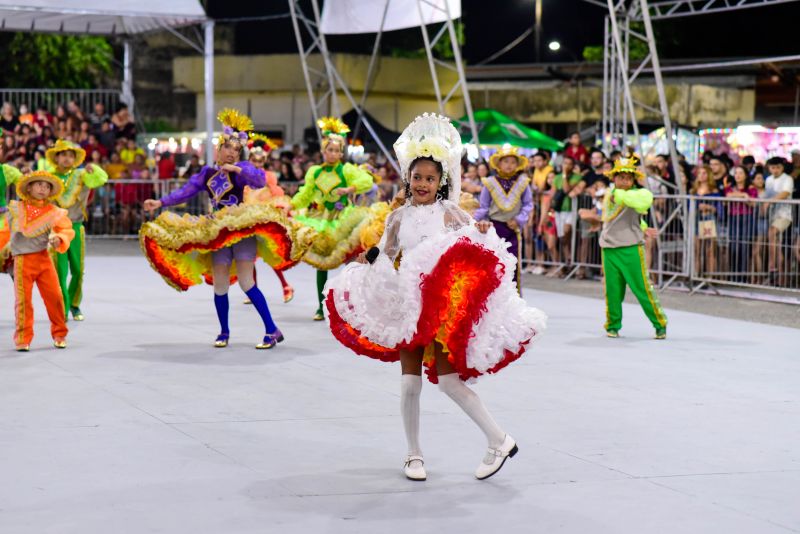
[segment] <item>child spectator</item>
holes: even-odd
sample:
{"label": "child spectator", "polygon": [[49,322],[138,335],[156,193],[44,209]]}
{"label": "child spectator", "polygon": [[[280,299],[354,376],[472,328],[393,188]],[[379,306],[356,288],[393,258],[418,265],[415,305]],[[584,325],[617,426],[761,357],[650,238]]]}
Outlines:
{"label": "child spectator", "polygon": [[157,165],[158,169],[158,179],[170,179],[175,177],[176,171],[176,165],[171,153],[167,151],[161,154],[161,155]]}
{"label": "child spectator", "polygon": [[553,167],[549,164],[550,154],[546,151],[540,150],[532,156],[533,172],[532,180],[535,193],[546,191],[548,179],[553,173]]}
{"label": "child spectator", "polygon": [[132,139],[128,139],[123,149],[119,151],[121,161],[127,165],[133,164],[135,159],[137,155],[141,155],[144,159],[145,154],[144,150],[139,147],[137,147],[136,142]]}
{"label": "child spectator", "polygon": [[564,155],[572,158],[574,162],[584,164],[588,163],[588,152],[581,142],[581,138],[579,132],[574,132],[570,135],[568,145],[565,150]]}
{"label": "child spectator", "polygon": [[780,157],[773,157],[767,161],[767,167],[770,174],[765,183],[765,198],[771,200],[769,205],[768,256],[769,284],[777,284],[777,277],[779,269],[783,262],[783,255],[780,245],[784,232],[792,225],[792,205],[776,202],[789,199],[794,191],[794,183],[791,177],[785,173],[786,161]]}
{"label": "child spectator", "polygon": [[34,116],[29,112],[28,108],[25,104],[21,104],[19,110],[19,122],[22,124],[26,124],[32,126],[34,122]]}

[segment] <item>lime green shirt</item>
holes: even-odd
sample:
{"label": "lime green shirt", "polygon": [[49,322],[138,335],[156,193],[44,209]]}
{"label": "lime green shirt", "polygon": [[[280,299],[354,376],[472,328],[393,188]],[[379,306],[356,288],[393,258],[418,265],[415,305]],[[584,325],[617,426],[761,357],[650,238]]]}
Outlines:
{"label": "lime green shirt", "polygon": [[[561,190],[563,186],[563,182],[564,178],[563,173],[560,173],[554,176],[553,187],[557,190]],[[572,199],[567,195],[562,202],[561,212],[567,212],[571,211]],[[582,180],[582,176],[576,173],[572,173],[569,178],[569,185],[573,187],[577,185]]]}
{"label": "lime green shirt", "polygon": [[330,210],[331,205],[337,202],[347,204],[347,197],[334,195],[333,191],[340,187],[353,187],[355,194],[362,194],[370,190],[373,184],[372,175],[351,163],[339,164],[334,165],[315,165],[309,168],[305,178],[305,182],[292,199],[291,203],[294,208],[299,209],[307,207],[312,204],[326,205]]}
{"label": "lime green shirt", "polygon": [[2,164],[0,167],[0,208],[3,208],[7,206],[7,190],[11,185],[15,184],[22,174],[19,170],[12,166],[7,164]]}

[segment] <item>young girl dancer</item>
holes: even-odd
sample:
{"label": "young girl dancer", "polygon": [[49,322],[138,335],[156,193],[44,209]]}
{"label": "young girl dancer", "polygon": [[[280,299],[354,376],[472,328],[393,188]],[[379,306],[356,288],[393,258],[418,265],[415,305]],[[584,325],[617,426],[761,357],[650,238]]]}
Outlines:
{"label": "young girl dancer", "polygon": [[227,347],[230,336],[228,317],[229,308],[228,291],[233,275],[262,318],[266,332],[262,342],[256,345],[256,349],[270,349],[283,340],[283,335],[273,321],[266,300],[254,281],[254,262],[258,254],[271,265],[291,265],[299,261],[304,249],[298,243],[311,241],[294,234],[294,228],[281,210],[268,205],[242,204],[245,187],[262,188],[265,184],[264,174],[240,159],[242,148],[252,127],[250,119],[233,110],[223,110],[219,118],[225,127],[219,139],[216,165],[204,167],[184,186],[159,200],[147,199],[143,207],[148,211],[183,203],[202,191],[209,191],[214,214],[205,217],[179,216],[168,212],[162,213],[155,221],[144,224],[139,234],[142,248],[154,268],[173,287],[182,291],[199,282],[205,277],[213,280],[214,302],[220,325],[220,332],[214,343],[215,347]]}
{"label": "young girl dancer", "polygon": [[518,449],[515,440],[498,426],[476,394],[462,381],[500,370],[525,352],[528,346],[545,329],[546,317],[541,311],[527,306],[517,293],[513,278],[517,259],[507,252],[508,243],[500,239],[487,222],[477,223],[449,199],[460,198],[460,162],[462,147],[458,133],[446,117],[425,114],[412,121],[395,144],[405,186],[406,204],[388,215],[377,258],[373,248],[368,252],[373,264],[353,263],[325,286],[332,333],[341,343],[358,353],[384,361],[401,361],[401,409],[408,447],[403,473],[411,480],[427,479],[419,437],[421,372],[424,365],[430,381],[457,403],[486,434],[489,450],[474,474],[479,480],[493,476]]}
{"label": "young girl dancer", "polygon": [[319,234],[303,260],[317,269],[317,287],[319,298],[319,306],[313,317],[315,321],[324,321],[323,302],[323,290],[329,271],[337,268],[360,251],[360,233],[371,220],[370,208],[354,206],[350,200],[350,195],[367,193],[373,185],[373,178],[368,172],[350,163],[343,163],[346,153],[346,138],[349,128],[339,119],[325,117],[317,123],[324,137],[321,144],[324,161],[322,165],[311,166],[306,174],[304,184],[292,199],[292,208],[306,211],[295,214],[294,219],[302,224],[314,229]]}

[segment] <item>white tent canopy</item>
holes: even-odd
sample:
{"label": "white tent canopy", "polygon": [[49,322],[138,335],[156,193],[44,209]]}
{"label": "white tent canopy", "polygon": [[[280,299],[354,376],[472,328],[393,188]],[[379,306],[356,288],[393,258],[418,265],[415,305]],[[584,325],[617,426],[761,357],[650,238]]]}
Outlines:
{"label": "white tent canopy", "polygon": [[[188,43],[205,56],[205,82],[207,115],[206,120],[206,130],[210,139],[213,134],[213,34],[214,22],[208,18],[198,0],[72,0],[32,0],[18,1],[0,0],[0,31],[18,31],[32,33],[60,33],[129,36],[157,30],[167,30]],[[122,100],[133,110],[132,49],[127,39],[124,46]],[[199,44],[176,32],[174,28],[203,23],[205,36],[204,43]],[[207,143],[206,160],[210,162],[213,155],[213,146]]]}
{"label": "white tent canopy", "polygon": [[171,0],[167,2],[155,0],[65,0],[58,1],[44,0],[27,0],[23,2],[16,1],[0,0],[0,29],[7,31],[46,32],[107,35],[121,35],[134,34],[171,27],[175,27],[200,23],[206,20],[205,12],[197,0]]}
{"label": "white tent canopy", "polygon": [[390,0],[386,6],[384,1],[372,0],[331,0],[324,2],[321,20],[321,31],[326,34],[344,34],[375,33],[410,28],[447,21],[445,3],[449,7],[450,19],[457,19],[461,17],[461,0],[433,0],[419,5],[413,0]]}

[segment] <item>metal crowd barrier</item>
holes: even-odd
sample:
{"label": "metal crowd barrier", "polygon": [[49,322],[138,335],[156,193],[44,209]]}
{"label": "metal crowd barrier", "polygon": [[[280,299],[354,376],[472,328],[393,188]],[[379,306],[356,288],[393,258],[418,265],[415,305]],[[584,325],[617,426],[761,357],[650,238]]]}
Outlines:
{"label": "metal crowd barrier", "polygon": [[592,275],[587,271],[596,265],[590,261],[597,255],[596,261],[599,266],[600,256],[591,250],[590,241],[585,239],[595,231],[591,223],[580,218],[581,210],[588,209],[591,204],[591,198],[571,198],[572,209],[566,212],[558,211],[553,205],[553,193],[533,192],[534,211],[522,233],[522,263],[524,271],[549,277],[568,278],[574,276],[583,277]]}
{"label": "metal crowd barrier", "polygon": [[689,197],[689,208],[690,220],[694,221],[689,230],[691,246],[688,250],[690,258],[689,264],[690,280],[700,283],[694,289],[709,284],[717,284],[755,288],[769,288],[800,292],[800,200],[788,200],[776,202],[761,199],[718,198],[712,197]]}
{"label": "metal crowd barrier", "polygon": [[[149,180],[110,180],[103,186],[93,190],[86,211],[86,234],[94,238],[135,238],[142,224],[156,216],[147,214],[143,209],[143,201],[150,198],[158,199],[184,184],[185,180],[170,179],[166,180]],[[198,195],[185,204],[170,207],[169,210],[180,214],[185,213],[196,215],[208,213],[208,202],[205,195]]]}
{"label": "metal crowd barrier", "polygon": [[27,105],[30,113],[34,113],[39,106],[43,107],[53,114],[57,105],[64,105],[68,102],[74,100],[87,117],[94,109],[95,103],[100,102],[104,104],[107,113],[112,114],[121,101],[121,92],[117,90],[75,89],[0,89],[0,102],[10,102],[18,110],[21,104]]}
{"label": "metal crowd barrier", "polygon": [[[663,290],[676,282],[686,284],[693,292],[708,286],[725,286],[800,292],[800,200],[771,201],[763,199],[750,199],[669,195],[656,195],[652,208],[644,218],[650,227],[645,234],[645,259],[655,286]],[[576,221],[571,234],[569,251],[562,250],[556,265],[565,278],[601,277],[602,273],[597,216],[592,200],[585,198],[573,205],[571,220]],[[544,267],[553,262],[542,261],[527,254],[522,262],[529,272],[537,267]],[[526,234],[523,249],[534,250],[541,234]]]}

